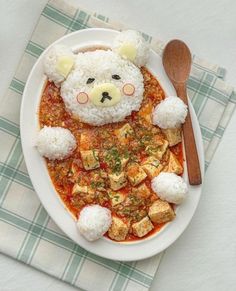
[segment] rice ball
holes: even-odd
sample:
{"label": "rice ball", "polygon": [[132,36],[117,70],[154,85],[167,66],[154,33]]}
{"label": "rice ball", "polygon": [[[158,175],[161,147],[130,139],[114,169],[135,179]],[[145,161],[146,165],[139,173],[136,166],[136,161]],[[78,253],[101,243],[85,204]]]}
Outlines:
{"label": "rice ball", "polygon": [[187,107],[185,103],[178,97],[174,96],[170,96],[166,98],[161,102],[161,103],[157,105],[153,112],[153,124],[157,125],[161,128],[165,129],[170,128],[176,128],[178,127],[185,122],[185,119],[187,115]]}
{"label": "rice ball", "polygon": [[38,134],[37,140],[36,142],[36,146],[40,154],[41,155],[51,160],[61,160],[67,157],[73,152],[76,147],[76,141],[74,135],[67,129],[59,127],[48,127],[46,126],[42,128]]}
{"label": "rice ball", "polygon": [[186,197],[188,190],[187,184],[185,182],[182,177],[179,176],[174,173],[172,173],[162,172],[156,177],[152,179],[151,186],[153,191],[157,194],[159,198],[168,202],[176,204],[181,204]]}
{"label": "rice ball", "polygon": [[111,225],[112,221],[111,213],[109,209],[106,208],[99,205],[92,205],[84,207],[80,213],[79,218],[77,224],[77,226],[81,234],[89,241],[94,241],[102,237],[108,230]]}
{"label": "rice ball", "polygon": [[74,62],[75,57],[72,51],[69,47],[62,45],[54,45],[49,51],[44,58],[43,67],[44,65],[44,71],[50,81],[52,81],[57,85],[58,85],[65,80],[67,76],[63,75],[58,68],[58,60],[63,57],[68,59]]}
{"label": "rice ball", "polygon": [[[113,51],[119,53],[117,54],[121,54],[124,58],[129,55],[131,58],[130,60],[136,65],[139,67],[144,66],[147,62],[149,55],[149,47],[147,43],[145,41],[142,36],[138,31],[130,30],[125,30],[127,31],[120,32],[120,33],[115,39],[113,43],[113,48],[112,46]],[[124,55],[122,55],[122,52],[124,52]]]}

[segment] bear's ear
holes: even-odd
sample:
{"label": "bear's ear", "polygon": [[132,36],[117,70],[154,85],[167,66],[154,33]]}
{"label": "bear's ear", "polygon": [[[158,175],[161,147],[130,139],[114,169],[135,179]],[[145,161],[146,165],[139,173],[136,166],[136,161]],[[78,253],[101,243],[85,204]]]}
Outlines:
{"label": "bear's ear", "polygon": [[44,59],[44,71],[47,76],[48,76],[49,80],[54,82],[57,86],[58,85],[66,79],[70,72],[73,68],[75,61],[75,56],[71,49],[69,47],[62,45],[54,45],[48,52],[45,56]]}
{"label": "bear's ear", "polygon": [[113,43],[112,50],[120,55],[122,58],[127,59],[132,62],[139,67],[145,65],[148,59],[149,55],[149,47],[139,32],[132,30],[125,30],[127,31],[120,32],[118,36],[115,38]]}

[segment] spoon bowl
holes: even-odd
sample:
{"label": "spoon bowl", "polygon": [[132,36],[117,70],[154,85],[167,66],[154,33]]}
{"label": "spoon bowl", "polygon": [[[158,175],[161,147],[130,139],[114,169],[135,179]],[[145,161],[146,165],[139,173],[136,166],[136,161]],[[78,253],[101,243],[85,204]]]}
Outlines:
{"label": "spoon bowl", "polygon": [[177,84],[181,83],[185,83],[188,80],[191,68],[191,54],[189,49],[186,44],[182,41],[178,40],[174,40],[170,41],[166,46],[163,53],[163,62],[165,70],[167,74],[171,81]]}

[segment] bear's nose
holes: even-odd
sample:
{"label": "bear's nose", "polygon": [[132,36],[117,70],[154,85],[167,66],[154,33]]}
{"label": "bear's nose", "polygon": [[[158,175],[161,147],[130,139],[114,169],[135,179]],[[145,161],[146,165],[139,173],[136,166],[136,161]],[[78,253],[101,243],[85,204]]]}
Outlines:
{"label": "bear's nose", "polygon": [[109,94],[108,92],[102,92],[102,96],[101,100],[102,104],[105,100],[106,99],[111,100],[112,98]]}
{"label": "bear's nose", "polygon": [[90,92],[89,96],[91,101],[94,105],[104,107],[108,107],[112,106],[116,104],[120,101],[121,97],[121,93],[120,91],[114,84],[110,83],[105,83],[94,86],[94,87]]}

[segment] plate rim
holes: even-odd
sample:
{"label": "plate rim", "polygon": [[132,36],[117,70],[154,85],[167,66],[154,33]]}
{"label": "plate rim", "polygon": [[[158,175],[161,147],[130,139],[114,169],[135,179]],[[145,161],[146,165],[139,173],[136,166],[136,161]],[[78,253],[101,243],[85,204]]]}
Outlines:
{"label": "plate rim", "polygon": [[[69,39],[77,36],[77,35],[98,33],[115,35],[120,32],[112,29],[96,28],[88,28],[68,34],[58,39],[45,49],[45,50],[37,60],[31,70],[26,83],[22,97],[20,113],[20,129],[22,148],[28,173],[29,175],[35,191],[40,201],[48,214],[64,233],[77,244],[79,245],[88,251],[105,258],[116,260],[128,261],[139,260],[154,256],[154,255],[159,253],[171,245],[184,232],[191,220],[197,208],[201,194],[201,190],[202,186],[197,186],[199,189],[196,201],[192,207],[192,212],[184,226],[182,224],[182,230],[163,246],[158,248],[158,250],[150,250],[147,245],[150,240],[158,240],[160,234],[163,230],[152,236],[148,239],[141,240],[136,243],[123,243],[115,242],[115,246],[134,246],[135,249],[137,245],[143,245],[145,251],[131,255],[129,249],[127,255],[116,255],[112,251],[108,254],[99,248],[99,251],[96,250],[96,242],[91,243],[84,240],[81,236],[81,241],[79,242],[72,237],[70,233],[66,232],[65,228],[59,220],[54,212],[46,201],[41,193],[40,187],[35,180],[35,176],[30,163],[30,158],[27,149],[26,142],[25,121],[24,119],[27,101],[27,94],[32,83],[30,83],[34,77],[35,72],[42,61],[44,55],[51,47],[57,43],[65,42]],[[199,124],[191,102],[189,99],[189,108],[193,120],[194,120],[193,124],[195,135],[197,134],[198,138],[196,143],[198,148],[200,162],[201,166],[202,178],[204,177],[204,159],[203,142]],[[174,89],[167,76],[162,72],[164,80],[170,85],[168,89],[165,87],[158,76],[157,79],[160,83],[165,93],[170,92],[175,95]],[[61,206],[63,206],[63,210],[72,217],[71,213],[66,208],[59,196],[50,180],[50,185],[47,184],[52,191],[58,201],[60,200]],[[94,40],[80,45],[74,45],[74,47],[82,47],[95,44]],[[151,58],[159,58],[160,62],[161,57],[151,49]],[[40,101],[42,90],[37,89],[37,94],[38,101]],[[148,64],[147,67],[156,77],[157,74],[152,69],[152,65]],[[39,159],[43,160],[48,177],[49,176],[44,158],[39,157]],[[187,170],[185,162],[184,171],[184,177],[187,178]],[[97,39],[96,44],[98,45],[105,44]],[[37,117],[38,105],[35,112]],[[111,241],[107,240],[109,245]],[[167,226],[171,225],[174,221],[169,224]],[[43,166],[40,162],[39,166]],[[103,239],[98,241],[105,241]]]}

